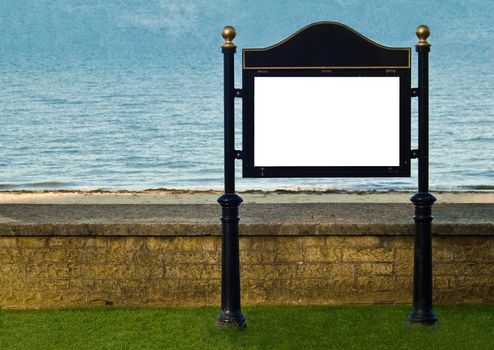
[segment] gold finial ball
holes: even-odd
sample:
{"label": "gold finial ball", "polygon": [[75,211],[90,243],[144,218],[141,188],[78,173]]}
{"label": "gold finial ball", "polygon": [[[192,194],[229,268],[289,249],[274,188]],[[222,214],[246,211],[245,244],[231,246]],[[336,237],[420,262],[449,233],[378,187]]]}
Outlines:
{"label": "gold finial ball", "polygon": [[230,26],[225,26],[223,29],[222,33],[222,37],[224,38],[226,42],[232,42],[233,40],[236,36],[236,31],[234,27]]}
{"label": "gold finial ball", "polygon": [[416,34],[420,41],[427,41],[427,39],[430,35],[430,29],[425,25],[421,25],[417,27]]}

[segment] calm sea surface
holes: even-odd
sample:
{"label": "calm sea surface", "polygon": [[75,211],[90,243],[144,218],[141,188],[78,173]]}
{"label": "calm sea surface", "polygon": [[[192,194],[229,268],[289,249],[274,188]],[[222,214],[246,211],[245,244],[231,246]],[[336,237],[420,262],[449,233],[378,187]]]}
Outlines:
{"label": "calm sea surface", "polygon": [[[0,190],[23,189],[129,189],[165,188],[221,189],[223,179],[223,140],[221,27],[227,24],[236,25],[239,34],[235,41],[239,47],[265,47],[277,42],[309,23],[322,20],[338,21],[349,25],[375,41],[390,46],[413,46],[417,40],[414,33],[417,24],[426,23],[431,27],[431,144],[431,187],[436,190],[494,190],[494,25],[494,3],[486,1],[445,1],[435,4],[425,1],[333,1],[289,2],[265,1],[262,10],[257,1],[125,1],[17,1],[4,0],[0,12]],[[237,179],[239,189],[392,189],[399,190],[416,188],[416,178],[413,166],[414,177],[391,179]],[[236,55],[237,87],[241,85],[241,54]],[[240,149],[240,103],[237,107],[237,142]],[[413,124],[417,123],[414,106]],[[416,139],[415,126],[411,138]]]}

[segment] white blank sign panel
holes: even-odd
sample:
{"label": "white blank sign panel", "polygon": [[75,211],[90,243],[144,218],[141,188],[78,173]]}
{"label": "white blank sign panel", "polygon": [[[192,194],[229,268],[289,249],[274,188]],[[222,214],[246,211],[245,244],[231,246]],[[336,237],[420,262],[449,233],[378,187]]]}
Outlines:
{"label": "white blank sign panel", "polygon": [[399,77],[255,77],[254,84],[254,167],[280,166],[399,166],[399,122],[400,116]]}

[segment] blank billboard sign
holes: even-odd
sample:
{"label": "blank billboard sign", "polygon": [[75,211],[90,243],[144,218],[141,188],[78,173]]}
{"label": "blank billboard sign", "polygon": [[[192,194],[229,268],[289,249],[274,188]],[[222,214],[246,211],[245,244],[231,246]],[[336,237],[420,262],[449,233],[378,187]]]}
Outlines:
{"label": "blank billboard sign", "polygon": [[255,76],[254,81],[254,167],[400,167],[400,76],[369,76],[365,77],[351,76],[347,77],[333,76]]}

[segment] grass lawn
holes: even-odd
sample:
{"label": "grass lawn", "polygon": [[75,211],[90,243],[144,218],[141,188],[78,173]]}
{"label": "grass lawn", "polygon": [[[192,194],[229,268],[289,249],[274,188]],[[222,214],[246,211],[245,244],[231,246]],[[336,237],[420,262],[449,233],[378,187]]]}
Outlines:
{"label": "grass lawn", "polygon": [[215,328],[215,318],[219,310],[215,308],[115,308],[111,307],[84,309],[15,311],[0,310],[0,350],[21,349],[242,349],[413,349],[460,349],[465,350],[494,349],[494,305],[468,305],[435,307],[441,323],[435,326],[408,326],[405,321],[409,306],[381,306],[278,306],[244,307],[243,311],[249,321],[245,331],[227,330],[220,331]]}

